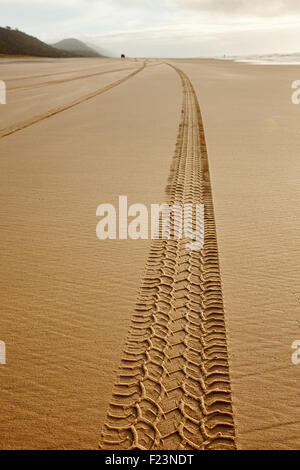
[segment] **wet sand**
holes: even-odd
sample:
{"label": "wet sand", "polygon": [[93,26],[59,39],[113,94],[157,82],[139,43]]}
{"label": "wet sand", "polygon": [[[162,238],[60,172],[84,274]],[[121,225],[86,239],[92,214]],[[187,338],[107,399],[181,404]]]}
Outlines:
{"label": "wet sand", "polygon": [[[299,108],[291,103],[291,82],[299,78],[299,66],[259,66],[220,61],[168,61],[187,74],[183,77],[161,61],[148,61],[145,68],[143,60],[82,59],[0,64],[0,78],[8,83],[7,105],[0,107],[0,221],[1,225],[0,306],[0,339],[7,345],[7,364],[0,367],[0,449],[93,449],[101,447],[136,446],[129,431],[122,435],[123,441],[111,446],[106,427],[112,417],[134,421],[141,448],[220,448],[299,449],[299,401],[298,384],[300,368],[291,363],[291,343],[299,338],[299,276],[298,272],[299,246]],[[160,203],[166,201],[166,187],[175,165],[186,169],[183,197],[203,186],[199,196],[212,208],[209,252],[195,259],[169,244],[165,256],[158,247],[155,263],[170,258],[175,277],[154,279],[149,291],[147,268],[153,247],[151,240],[101,241],[96,238],[96,207],[102,203],[117,203],[118,195],[127,195],[130,203]],[[151,320],[138,332],[147,351],[134,350],[138,361],[133,378],[121,385],[123,397],[138,384],[145,384],[143,412],[150,423],[141,423],[135,414],[139,390],[132,395],[131,414],[119,416],[125,400],[114,406],[114,395],[127,360],[128,338],[141,293],[153,309],[170,299],[167,330],[161,315],[159,346],[166,356],[156,357],[150,340],[158,310],[140,315]],[[148,387],[145,369],[166,388],[159,391],[160,409],[148,404],[156,397],[157,385]],[[179,197],[181,180],[173,180],[169,197]],[[206,138],[207,162],[204,153],[203,130]],[[203,122],[196,112],[199,101]],[[185,420],[182,428],[178,425],[181,415]],[[163,298],[150,297],[159,291]],[[183,145],[178,149],[183,128]],[[166,335],[170,340],[163,346]],[[210,341],[213,349],[207,352]]]}

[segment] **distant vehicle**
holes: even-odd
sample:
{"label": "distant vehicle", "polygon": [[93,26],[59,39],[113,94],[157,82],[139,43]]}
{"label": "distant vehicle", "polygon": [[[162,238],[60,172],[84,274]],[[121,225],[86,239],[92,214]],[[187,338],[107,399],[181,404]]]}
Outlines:
{"label": "distant vehicle", "polygon": [[121,54],[121,58],[124,59],[125,59],[125,54]]}

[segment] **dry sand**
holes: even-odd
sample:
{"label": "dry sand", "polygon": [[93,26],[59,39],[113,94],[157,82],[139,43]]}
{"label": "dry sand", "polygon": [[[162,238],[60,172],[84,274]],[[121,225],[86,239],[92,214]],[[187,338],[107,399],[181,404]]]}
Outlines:
{"label": "dry sand", "polygon": [[[300,108],[291,104],[291,82],[299,78],[299,66],[259,66],[220,61],[169,61],[185,74],[157,61],[112,60],[74,59],[0,64],[0,78],[8,83],[8,104],[0,107],[0,230],[1,252],[0,279],[0,339],[7,343],[7,364],[0,367],[0,449],[51,449],[98,448],[99,436],[102,448],[253,448],[295,449],[300,447],[299,399],[298,384],[300,368],[291,363],[291,343],[300,337],[298,322],[300,318],[298,261],[299,257],[299,159],[300,138],[297,126]],[[164,201],[206,202],[206,246],[201,254],[188,254],[180,242],[122,241],[99,241],[96,237],[96,208],[101,202],[116,203],[119,195],[127,195],[130,203],[160,203]],[[132,427],[119,433],[121,425]],[[199,100],[203,123],[197,107]],[[208,152],[206,156],[204,130]]]}
{"label": "dry sand", "polygon": [[300,449],[300,416],[299,393],[300,367],[291,363],[292,343],[300,338],[299,272],[300,238],[300,189],[299,185],[300,171],[299,159],[300,141],[299,127],[300,107],[291,103],[291,83],[300,76],[300,66],[264,66],[211,61],[199,62],[184,61],[177,64],[191,77],[199,97],[207,140],[212,182],[219,249],[230,357],[231,381],[238,449]]}

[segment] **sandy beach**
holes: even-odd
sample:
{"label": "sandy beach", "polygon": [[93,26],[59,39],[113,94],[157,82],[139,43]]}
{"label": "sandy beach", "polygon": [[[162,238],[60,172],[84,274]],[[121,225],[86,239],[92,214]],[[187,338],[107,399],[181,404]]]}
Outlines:
{"label": "sandy beach", "polygon": [[[6,343],[7,363],[0,366],[0,449],[297,449],[300,445],[299,368],[291,362],[292,343],[300,338],[299,236],[300,230],[299,106],[291,104],[291,83],[300,78],[300,65],[258,65],[219,60],[87,59],[16,60],[0,60],[0,77],[7,85],[7,105],[0,105],[0,234],[1,252],[0,275],[0,340]],[[127,195],[129,204],[205,204],[204,249],[195,252],[186,250],[185,240],[98,240],[96,209],[102,202],[117,206],[120,195]]]}

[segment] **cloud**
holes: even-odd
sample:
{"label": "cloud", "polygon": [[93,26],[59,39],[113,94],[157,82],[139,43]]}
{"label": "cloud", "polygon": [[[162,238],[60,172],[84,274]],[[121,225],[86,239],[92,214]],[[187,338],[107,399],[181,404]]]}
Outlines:
{"label": "cloud", "polygon": [[[6,13],[5,12],[4,8],[12,7],[25,6],[32,11],[35,7],[45,7],[45,9],[69,8],[73,7],[75,8],[81,4],[84,0],[53,0],[49,1],[41,0],[1,0],[1,10],[2,8],[1,15]],[[19,11],[15,11],[16,15]]]}
{"label": "cloud", "polygon": [[215,24],[204,23],[200,25],[183,24],[179,25],[145,29],[137,29],[129,31],[116,31],[107,35],[89,36],[88,39],[90,43],[109,49],[116,56],[123,52],[132,57],[208,57],[219,57],[225,55],[238,55],[263,54],[275,52],[284,53],[288,51],[296,52],[300,43],[300,30],[296,26],[284,25],[271,26],[244,24],[221,24],[216,26]]}
{"label": "cloud", "polygon": [[296,11],[300,0],[217,0],[1,0],[1,22],[3,26],[8,25],[18,28],[47,42],[53,42],[68,37],[97,42],[98,46],[110,50],[117,55],[122,51],[134,56],[191,56],[223,54],[230,52],[252,53],[264,51],[295,51],[300,40],[300,12]]}
{"label": "cloud", "polygon": [[201,13],[209,13],[215,15],[220,14],[228,16],[238,16],[273,17],[284,15],[292,15],[298,12],[299,4],[299,0],[269,0],[265,1],[259,0],[174,0],[173,2],[175,7],[184,10],[192,10]]}

